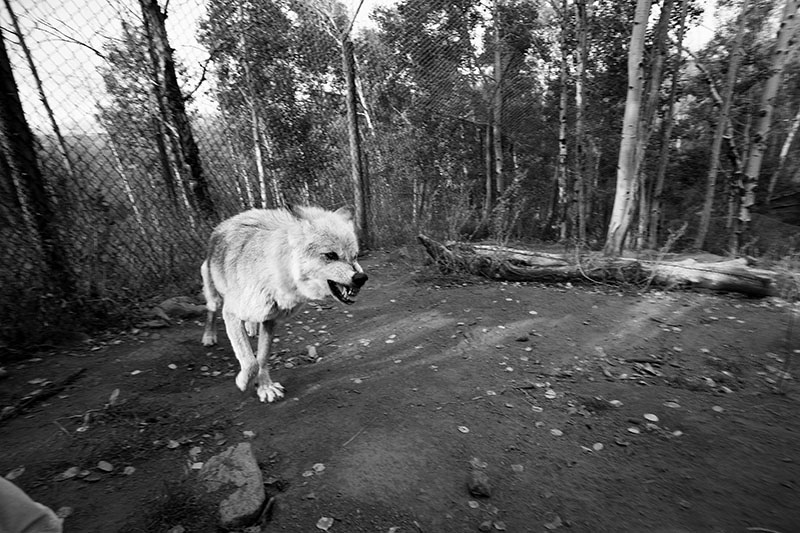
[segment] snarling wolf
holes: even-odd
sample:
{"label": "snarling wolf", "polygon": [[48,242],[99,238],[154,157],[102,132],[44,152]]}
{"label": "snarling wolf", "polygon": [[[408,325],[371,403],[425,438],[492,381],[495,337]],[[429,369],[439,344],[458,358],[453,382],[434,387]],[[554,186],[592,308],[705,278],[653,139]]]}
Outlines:
{"label": "snarling wolf", "polygon": [[[331,295],[343,304],[351,304],[368,278],[357,261],[358,244],[351,214],[346,208],[333,211],[307,206],[283,210],[252,209],[225,220],[215,228],[210,238],[206,260],[201,267],[204,294],[208,311],[202,342],[207,346],[217,344],[216,311],[221,308],[227,334],[240,365],[235,381],[240,390],[245,391],[255,376],[257,383],[257,394],[261,401],[271,402],[283,397],[284,390],[280,383],[271,381],[268,359],[276,321],[287,318],[295,313],[307,302]],[[258,323],[258,349],[255,357],[245,331],[245,323]]]}

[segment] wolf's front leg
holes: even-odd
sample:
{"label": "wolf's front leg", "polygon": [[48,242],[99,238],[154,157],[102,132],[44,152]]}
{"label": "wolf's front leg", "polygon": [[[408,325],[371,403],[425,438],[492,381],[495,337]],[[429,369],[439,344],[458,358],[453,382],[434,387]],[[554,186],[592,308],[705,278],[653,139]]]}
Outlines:
{"label": "wolf's front leg", "polygon": [[284,390],[280,383],[272,381],[269,374],[269,354],[273,337],[275,324],[274,320],[268,320],[261,323],[259,327],[258,347],[257,352],[258,371],[257,386],[257,394],[262,402],[270,402],[281,399],[284,395]]}
{"label": "wolf's front leg", "polygon": [[246,335],[243,322],[239,318],[232,314],[225,311],[224,306],[222,312],[226,330],[234,352],[240,364],[240,371],[237,376],[235,381],[237,386],[241,391],[245,391],[252,379],[253,375],[257,373],[258,365],[251,348],[250,343]]}

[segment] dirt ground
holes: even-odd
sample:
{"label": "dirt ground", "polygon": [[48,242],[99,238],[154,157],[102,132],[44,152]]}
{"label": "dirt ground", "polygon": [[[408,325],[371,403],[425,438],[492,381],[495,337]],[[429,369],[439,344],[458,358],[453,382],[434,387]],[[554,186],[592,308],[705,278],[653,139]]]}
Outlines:
{"label": "dirt ground", "polygon": [[[273,376],[285,386],[288,397],[275,404],[260,404],[253,392],[239,393],[233,379],[235,359],[221,329],[221,345],[210,350],[200,345],[202,327],[196,319],[164,329],[142,329],[110,334],[75,347],[6,365],[10,376],[0,381],[0,409],[50,381],[56,382],[86,368],[66,389],[0,426],[0,474],[9,475],[36,499],[53,508],[70,507],[65,532],[101,532],[216,531],[213,506],[192,491],[198,464],[238,441],[252,441],[273,504],[259,531],[314,532],[321,517],[333,518],[332,532],[435,533],[479,531],[480,527],[509,532],[800,532],[800,390],[795,379],[780,380],[787,355],[800,347],[797,331],[789,342],[789,311],[779,302],[693,292],[632,291],[616,287],[500,283],[468,278],[444,278],[408,255],[376,253],[362,263],[371,277],[357,304],[346,308],[329,301],[314,305],[278,330]],[[472,496],[467,486],[475,470],[488,475],[490,497]]]}

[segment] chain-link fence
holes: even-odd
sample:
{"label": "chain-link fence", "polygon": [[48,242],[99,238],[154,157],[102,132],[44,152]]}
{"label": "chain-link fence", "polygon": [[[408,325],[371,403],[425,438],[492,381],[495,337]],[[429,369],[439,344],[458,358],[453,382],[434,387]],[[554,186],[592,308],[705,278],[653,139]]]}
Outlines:
{"label": "chain-link fence", "polygon": [[[474,213],[486,204],[484,194],[506,199],[533,158],[548,157],[547,150],[525,152],[526,134],[544,126],[540,103],[522,97],[541,81],[527,60],[536,9],[519,8],[504,34],[504,96],[505,185],[485,184],[479,174],[504,162],[489,161],[488,148],[494,144],[491,114],[497,103],[493,77],[491,5],[469,2],[395,2],[376,0],[345,5],[331,0],[224,0],[194,1],[9,0],[0,19],[10,69],[2,77],[16,80],[20,109],[6,105],[4,128],[16,137],[14,122],[31,127],[30,150],[23,141],[3,162],[1,296],[3,338],[16,342],[50,331],[58,337],[79,305],[81,322],[96,316],[100,321],[170,284],[189,290],[198,286],[197,272],[210,230],[217,221],[249,207],[276,207],[292,201],[334,207],[353,204],[355,186],[367,195],[365,218],[374,247],[408,241],[420,230],[448,237],[477,226]],[[353,82],[359,151],[354,153],[346,100],[349,75]],[[548,179],[533,185],[542,203],[550,202]],[[359,157],[361,174],[355,176],[350,162]],[[347,53],[352,54],[353,72],[348,72]]]}

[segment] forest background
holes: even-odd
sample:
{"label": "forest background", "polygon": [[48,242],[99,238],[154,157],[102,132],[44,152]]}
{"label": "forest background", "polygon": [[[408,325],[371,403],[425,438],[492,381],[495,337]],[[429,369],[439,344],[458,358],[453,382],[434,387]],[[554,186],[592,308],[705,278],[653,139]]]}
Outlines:
{"label": "forest background", "polygon": [[198,269],[211,228],[223,218],[250,207],[278,207],[298,203],[353,207],[363,248],[386,248],[410,244],[420,232],[441,239],[561,243],[571,249],[602,249],[607,256],[660,248],[796,260],[800,243],[800,153],[796,134],[800,121],[800,63],[796,46],[798,1],[581,0],[410,0],[339,3],[333,0],[58,1],[4,0],[0,15],[0,244],[0,345],[10,350],[63,338],[66,332],[126,323],[134,309],[149,297],[198,289]]}

